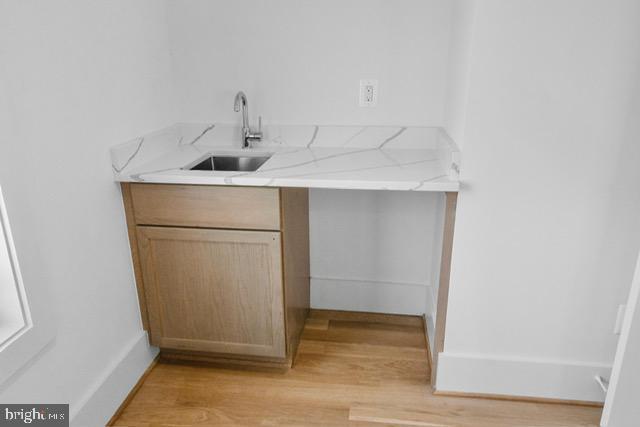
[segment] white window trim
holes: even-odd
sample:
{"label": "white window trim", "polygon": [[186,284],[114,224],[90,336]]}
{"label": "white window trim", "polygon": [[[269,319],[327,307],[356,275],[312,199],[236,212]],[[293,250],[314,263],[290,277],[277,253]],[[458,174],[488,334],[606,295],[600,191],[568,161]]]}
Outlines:
{"label": "white window trim", "polygon": [[0,189],[0,225],[4,235],[0,239],[0,244],[5,244],[7,248],[15,282],[25,322],[24,326],[4,342],[0,344],[0,387],[35,356],[55,337],[55,328],[52,317],[52,311],[48,304],[48,300],[45,289],[41,286],[30,286],[29,289],[25,289],[10,226],[6,207],[1,186]]}

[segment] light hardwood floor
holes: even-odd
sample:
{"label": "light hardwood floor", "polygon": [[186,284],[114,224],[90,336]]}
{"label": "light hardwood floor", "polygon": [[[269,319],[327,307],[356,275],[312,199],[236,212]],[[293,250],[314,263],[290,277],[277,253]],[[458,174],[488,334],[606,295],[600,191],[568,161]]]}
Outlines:
{"label": "light hardwood floor", "polygon": [[598,426],[601,408],[559,404],[506,401],[476,398],[434,396],[429,385],[429,371],[422,318],[372,315],[362,316],[348,313],[312,311],[305,328],[294,367],[286,373],[160,363],[151,371],[138,391],[112,425],[119,426],[184,426],[188,425],[263,426],[450,426],[486,427],[515,426]]}

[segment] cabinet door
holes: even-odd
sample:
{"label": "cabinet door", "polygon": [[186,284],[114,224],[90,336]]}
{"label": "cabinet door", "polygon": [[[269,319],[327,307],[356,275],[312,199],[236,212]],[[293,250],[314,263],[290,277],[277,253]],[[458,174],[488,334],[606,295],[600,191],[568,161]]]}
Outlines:
{"label": "cabinet door", "polygon": [[149,227],[138,226],[137,231],[152,343],[162,348],[240,355],[261,356],[281,358],[286,356],[284,320],[280,232],[275,232]]}

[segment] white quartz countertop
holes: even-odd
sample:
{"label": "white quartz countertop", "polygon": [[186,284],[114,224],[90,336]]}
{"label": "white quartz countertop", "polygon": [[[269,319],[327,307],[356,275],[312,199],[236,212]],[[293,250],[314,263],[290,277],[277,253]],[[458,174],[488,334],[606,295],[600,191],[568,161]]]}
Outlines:
{"label": "white quartz countertop", "polygon": [[[167,128],[118,145],[111,149],[112,165],[116,181],[124,182],[285,187],[456,192],[459,188],[459,152],[455,144],[441,128],[415,127],[298,126],[265,126],[264,139],[248,149],[240,149],[240,130],[237,126],[213,124],[177,124]],[[193,171],[185,169],[211,154],[248,154],[268,153],[272,156],[255,172]]]}

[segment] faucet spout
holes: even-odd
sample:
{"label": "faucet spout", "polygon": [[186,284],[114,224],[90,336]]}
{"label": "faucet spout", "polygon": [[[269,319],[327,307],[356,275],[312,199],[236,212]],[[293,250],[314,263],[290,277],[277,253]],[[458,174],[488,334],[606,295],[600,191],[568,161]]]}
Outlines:
{"label": "faucet spout", "polygon": [[235,96],[234,105],[234,111],[239,113],[242,109],[242,115],[243,123],[242,122],[243,133],[248,127],[248,103],[246,95],[243,91],[239,91]]}

